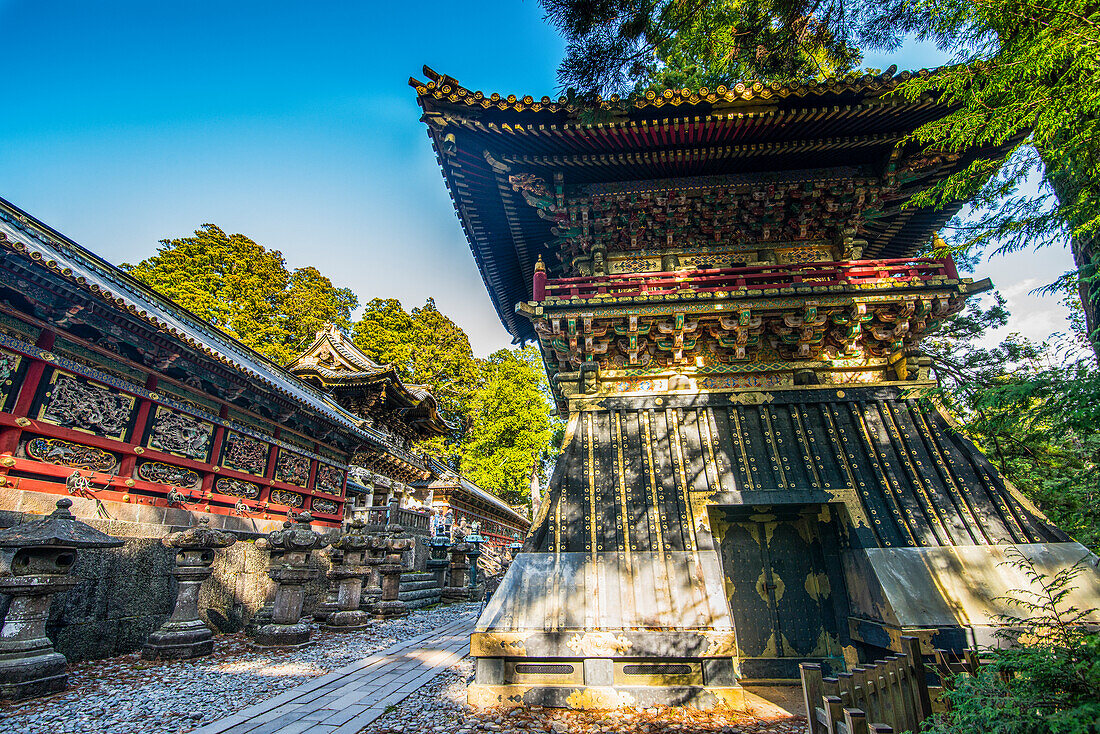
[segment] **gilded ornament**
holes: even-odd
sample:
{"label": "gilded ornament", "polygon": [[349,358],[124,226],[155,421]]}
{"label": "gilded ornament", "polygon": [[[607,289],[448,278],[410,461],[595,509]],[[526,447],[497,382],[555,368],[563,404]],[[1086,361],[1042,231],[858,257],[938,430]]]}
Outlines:
{"label": "gilded ornament", "polygon": [[218,493],[250,499],[256,499],[259,495],[261,488],[253,483],[231,478],[223,477],[216,480],[215,487]]}
{"label": "gilded ornament", "polygon": [[338,511],[338,504],[334,501],[321,498],[314,498],[311,504],[311,508],[314,512],[332,515],[336,515]]}
{"label": "gilded ornament", "polygon": [[200,461],[206,459],[214,429],[213,425],[189,415],[159,405],[147,445],[152,448]]}
{"label": "gilded ornament", "polygon": [[276,478],[280,481],[304,487],[308,484],[310,469],[310,460],[306,457],[292,453],[284,449],[280,449],[276,469]]}
{"label": "gilded ornament", "polygon": [[225,446],[223,451],[221,464],[226,467],[255,475],[262,476],[266,470],[269,450],[267,444],[244,434],[233,432],[227,432],[225,438]]}
{"label": "gilded ornament", "polygon": [[319,463],[315,485],[316,489],[330,494],[341,495],[344,482],[344,471],[328,464]]}
{"label": "gilded ornament", "polygon": [[303,495],[283,489],[275,489],[271,491],[270,498],[272,502],[294,508],[302,507],[304,503],[304,499]]}
{"label": "gilded ornament", "polygon": [[86,446],[56,438],[35,437],[26,443],[25,450],[28,456],[42,462],[102,472],[111,472],[117,466],[117,457],[112,453],[93,447]]}
{"label": "gilded ornament", "polygon": [[85,381],[67,373],[57,372],[38,416],[42,420],[61,426],[119,439],[126,433],[135,401],[133,397],[89,381]]}
{"label": "gilded ornament", "polygon": [[200,479],[198,473],[188,469],[171,465],[163,462],[147,461],[141,463],[138,468],[138,477],[146,481],[183,487],[193,487]]}

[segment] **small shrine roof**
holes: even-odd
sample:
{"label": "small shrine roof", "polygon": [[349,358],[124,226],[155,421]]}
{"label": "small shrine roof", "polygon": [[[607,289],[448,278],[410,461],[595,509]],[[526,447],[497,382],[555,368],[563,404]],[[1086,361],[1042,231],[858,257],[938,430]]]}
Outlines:
{"label": "small shrine roof", "polygon": [[504,500],[482,489],[461,474],[454,471],[435,458],[429,458],[429,464],[432,474],[432,478],[426,481],[412,483],[412,486],[434,489],[449,489],[453,492],[457,492],[490,507],[518,524],[525,526],[530,526],[530,519],[517,512]]}
{"label": "small shrine roof", "polygon": [[117,547],[123,545],[123,541],[96,529],[76,518],[69,509],[73,503],[71,499],[65,498],[57,501],[56,509],[44,517],[0,530],[0,547],[11,548],[47,547],[96,548]]}
{"label": "small shrine roof", "polygon": [[405,385],[392,365],[379,365],[349,339],[339,327],[330,323],[320,330],[308,348],[286,368],[300,378],[319,382],[326,389],[335,393],[360,391],[367,386],[382,383],[395,419],[404,422],[422,435],[441,435],[456,428],[444,420],[438,413],[438,403],[427,387],[420,385]]}

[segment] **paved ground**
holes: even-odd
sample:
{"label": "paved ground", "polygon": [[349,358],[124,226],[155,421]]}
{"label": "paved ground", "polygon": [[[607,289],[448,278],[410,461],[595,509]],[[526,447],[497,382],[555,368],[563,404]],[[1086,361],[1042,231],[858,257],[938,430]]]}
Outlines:
{"label": "paved ground", "polygon": [[394,707],[445,669],[469,653],[469,638],[477,616],[468,612],[445,626],[393,646],[378,653],[195,730],[194,734],[354,734]]}
{"label": "paved ground", "polygon": [[458,604],[414,611],[409,617],[375,624],[362,632],[336,632],[314,629],[314,645],[295,651],[268,651],[251,649],[243,633],[216,636],[213,655],[186,661],[146,661],[133,654],[69,665],[70,691],[16,703],[0,703],[0,734],[182,734],[271,698],[347,666],[354,665],[396,645],[427,636],[457,621],[461,615],[476,615],[480,604]]}

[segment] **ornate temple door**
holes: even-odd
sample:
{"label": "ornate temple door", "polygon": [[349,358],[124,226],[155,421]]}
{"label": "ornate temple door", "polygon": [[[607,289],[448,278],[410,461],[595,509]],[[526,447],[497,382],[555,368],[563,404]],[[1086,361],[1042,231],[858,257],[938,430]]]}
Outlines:
{"label": "ornate temple door", "polygon": [[842,575],[831,549],[835,547],[832,524],[818,521],[818,511],[803,507],[769,512],[762,507],[746,517],[744,512],[727,507],[725,522],[720,523],[721,533],[720,546],[727,593],[742,661],[742,676],[749,678],[798,678],[798,662],[841,658],[839,623],[834,597],[838,590],[843,598]]}

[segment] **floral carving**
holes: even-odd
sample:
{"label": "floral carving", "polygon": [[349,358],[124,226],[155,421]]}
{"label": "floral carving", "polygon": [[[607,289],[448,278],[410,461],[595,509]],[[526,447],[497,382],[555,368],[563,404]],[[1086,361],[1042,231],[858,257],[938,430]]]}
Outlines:
{"label": "floral carving", "polygon": [[133,398],[111,389],[78,379],[74,376],[58,372],[39,414],[40,419],[62,426],[74,428],[109,437],[120,438],[125,434],[134,403]]}
{"label": "floral carving", "polygon": [[199,475],[193,471],[161,462],[146,461],[140,464],[138,468],[138,477],[146,481],[183,487],[193,487],[199,480]]}
{"label": "floral carving", "polygon": [[274,489],[271,493],[270,498],[272,502],[283,505],[296,508],[301,507],[304,503],[304,499],[303,495],[283,489]]}
{"label": "floral carving", "polygon": [[335,467],[323,463],[319,464],[315,486],[318,490],[337,495],[341,495],[344,483],[344,472]]}
{"label": "floral carving", "polygon": [[310,460],[306,457],[295,454],[284,450],[280,450],[276,470],[276,478],[281,481],[305,487],[308,483],[310,468]]}
{"label": "floral carving", "polygon": [[26,454],[33,459],[48,463],[102,472],[112,472],[117,465],[117,457],[112,453],[96,448],[54,438],[37,437],[30,440],[25,447]]}
{"label": "floral carving", "polygon": [[221,465],[240,471],[261,476],[265,475],[268,453],[268,445],[251,437],[236,432],[227,432]]}
{"label": "floral carving", "polygon": [[11,391],[13,380],[22,360],[21,356],[1,350],[0,351],[0,407],[2,407]]}
{"label": "floral carving", "polygon": [[230,495],[250,499],[256,499],[259,495],[260,487],[252,483],[226,477],[222,477],[217,480],[215,485],[216,491],[222,494]]}
{"label": "floral carving", "polygon": [[186,414],[177,412],[164,407],[158,407],[152,429],[147,443],[149,447],[196,460],[206,460],[213,431],[213,425]]}
{"label": "floral carving", "polygon": [[338,505],[335,501],[319,498],[314,498],[311,505],[311,510],[315,513],[319,513],[333,515],[337,514],[338,509]]}

